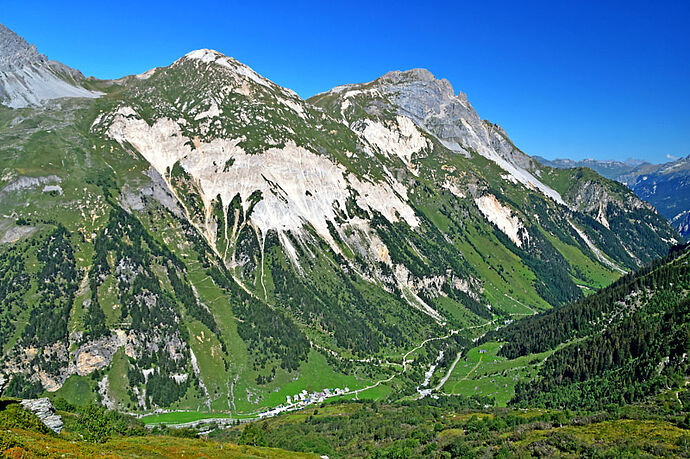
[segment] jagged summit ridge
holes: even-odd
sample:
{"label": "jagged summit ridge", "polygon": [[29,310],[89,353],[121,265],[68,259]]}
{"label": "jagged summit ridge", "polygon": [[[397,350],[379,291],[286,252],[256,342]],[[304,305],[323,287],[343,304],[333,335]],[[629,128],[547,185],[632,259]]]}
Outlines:
{"label": "jagged summit ridge", "polygon": [[421,83],[427,86],[433,87],[434,90],[449,98],[457,97],[467,103],[467,97],[462,91],[456,95],[451,83],[447,79],[443,78],[439,79],[435,77],[433,73],[426,69],[422,68],[416,68],[405,71],[392,71],[385,74],[377,80],[377,82],[396,85],[406,83]]}
{"label": "jagged summit ridge", "polygon": [[78,71],[58,62],[51,61],[44,55],[38,52],[35,45],[31,45],[18,35],[6,27],[0,24],[0,103],[13,108],[20,108],[28,106],[39,106],[46,100],[67,97],[84,97],[93,98],[102,94],[82,88],[80,84],[85,77]]}
{"label": "jagged summit ridge", "polygon": [[0,23],[0,71],[6,71],[10,68],[39,60],[43,57],[37,50],[35,45],[31,45],[15,33]]}
{"label": "jagged summit ridge", "polygon": [[327,97],[339,98],[342,115],[358,97],[366,100],[364,110],[375,117],[382,113],[382,101],[388,101],[392,105],[386,108],[405,118],[409,118],[419,128],[433,135],[448,149],[469,156],[472,151],[496,163],[512,177],[527,187],[537,189],[560,205],[565,203],[559,193],[541,181],[535,173],[535,161],[515,147],[501,127],[482,120],[469,102],[467,96],[460,91],[456,94],[450,82],[445,79],[438,79],[426,69],[412,69],[405,71],[392,71],[369,83],[340,86],[312,98],[318,105],[318,100]]}
{"label": "jagged summit ridge", "polygon": [[382,76],[381,79],[382,80],[397,82],[403,79],[415,79],[421,81],[433,81],[436,79],[433,73],[426,69],[422,68],[416,68],[405,71],[400,71],[398,70],[389,72]]}

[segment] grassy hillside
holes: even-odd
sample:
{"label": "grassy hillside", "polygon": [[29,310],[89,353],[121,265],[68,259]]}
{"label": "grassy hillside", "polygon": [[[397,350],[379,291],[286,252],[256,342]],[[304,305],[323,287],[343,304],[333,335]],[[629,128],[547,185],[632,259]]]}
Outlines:
{"label": "grassy hillside", "polygon": [[[457,396],[405,404],[353,403],[328,405],[263,421],[247,426],[213,432],[211,438],[229,440],[240,438],[246,429],[260,432],[268,445],[296,451],[311,451],[331,457],[362,457],[385,458],[420,457],[438,458],[455,457],[610,457],[633,456],[659,457],[670,456],[682,457],[690,454],[690,435],[687,406],[670,402],[667,393],[642,405],[636,405],[605,412],[582,412],[536,409],[473,409],[480,401]],[[679,396],[683,404],[690,398],[690,394],[684,390]]]}
{"label": "grassy hillside", "polygon": [[[32,457],[63,457],[86,458],[97,456],[109,458],[134,457],[166,458],[189,457],[220,458],[319,458],[314,454],[293,452],[272,448],[250,446],[168,436],[150,436],[117,438],[97,445],[66,439],[61,436],[51,436],[20,429],[13,429],[0,435],[0,453],[9,458]],[[11,446],[4,448],[3,442]]]}
{"label": "grassy hillside", "polygon": [[500,330],[489,333],[484,339],[488,341],[497,339],[505,343],[497,355],[512,360],[552,353],[531,380],[521,382],[516,387],[514,403],[524,407],[532,406],[600,409],[609,404],[622,404],[638,401],[661,390],[683,385],[689,373],[687,354],[690,347],[690,247],[680,245],[666,257],[658,260],[637,272],[623,277],[605,289],[580,301],[514,323]]}
{"label": "grassy hillside", "polygon": [[370,402],[328,403],[261,421],[225,428],[212,423],[195,428],[145,430],[141,421],[93,406],[79,409],[63,403],[58,404],[66,426],[59,435],[52,434],[32,415],[4,402],[0,411],[0,455],[7,457],[89,457],[96,455],[107,457],[281,457],[356,457],[389,458],[425,457],[434,458],[469,457],[610,457],[633,456],[658,457],[686,457],[690,452],[690,391],[684,389],[665,391],[641,403],[594,412],[545,409],[482,408],[487,399],[479,397],[445,396],[440,398],[393,404]]}
{"label": "grassy hillside", "polygon": [[140,421],[91,405],[78,409],[63,402],[59,406],[67,410],[58,411],[66,424],[60,434],[55,434],[40,423],[37,417],[10,400],[0,400],[0,456],[12,458],[39,457],[65,457],[86,458],[96,456],[113,458],[124,457],[159,457],[252,458],[305,458],[318,457],[312,454],[293,452],[254,445],[215,441],[198,437],[198,432],[188,429],[169,430],[164,428],[147,432]]}
{"label": "grassy hillside", "polygon": [[530,381],[537,373],[538,367],[553,353],[548,351],[542,353],[510,359],[498,354],[503,344],[496,342],[488,342],[464,352],[443,387],[444,393],[461,395],[469,397],[475,395],[493,398],[495,406],[506,406],[515,394],[515,387],[518,383]]}

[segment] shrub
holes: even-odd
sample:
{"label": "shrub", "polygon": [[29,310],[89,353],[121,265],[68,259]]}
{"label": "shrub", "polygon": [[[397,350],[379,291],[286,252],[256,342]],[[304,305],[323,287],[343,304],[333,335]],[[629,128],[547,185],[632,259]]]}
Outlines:
{"label": "shrub", "polygon": [[6,397],[12,397],[26,399],[30,399],[37,398],[43,391],[43,386],[39,383],[30,381],[22,374],[15,374],[10,380],[3,394]]}
{"label": "shrub", "polygon": [[170,436],[181,438],[197,438],[197,430],[190,428],[173,428],[168,432]]}
{"label": "shrub", "polygon": [[17,428],[36,431],[40,433],[47,434],[51,432],[40,420],[36,415],[26,410],[20,405],[17,403],[11,403],[4,410],[0,411],[0,428],[7,430],[8,429]]}
{"label": "shrub", "polygon": [[80,410],[76,423],[76,431],[81,434],[84,440],[94,443],[104,443],[110,437],[112,430],[111,424],[107,417],[105,408],[94,403],[90,403]]}
{"label": "shrub", "polygon": [[123,436],[141,436],[147,433],[142,421],[126,414],[115,411],[107,411],[105,416],[112,433],[117,433]]}
{"label": "shrub", "polygon": [[11,448],[18,447],[22,447],[23,445],[18,439],[11,434],[6,432],[0,431],[0,453],[1,453]]}
{"label": "shrub", "polygon": [[248,423],[244,428],[237,444],[243,445],[258,446],[268,446],[265,438],[263,429],[259,425],[255,423]]}
{"label": "shrub", "polygon": [[61,397],[52,400],[52,403],[55,409],[60,411],[71,412],[73,413],[77,411],[77,407]]}
{"label": "shrub", "polygon": [[466,441],[463,437],[457,437],[450,443],[445,447],[445,451],[448,451],[452,457],[463,457],[467,456],[471,454],[471,447],[470,443]]}

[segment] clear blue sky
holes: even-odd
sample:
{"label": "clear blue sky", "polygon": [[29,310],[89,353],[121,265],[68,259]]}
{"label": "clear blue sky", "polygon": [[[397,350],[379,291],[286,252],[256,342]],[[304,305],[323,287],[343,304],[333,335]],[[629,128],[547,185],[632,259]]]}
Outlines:
{"label": "clear blue sky", "polygon": [[297,92],[305,98],[339,84],[369,81],[391,70],[424,67],[451,82],[456,90],[464,91],[481,116],[502,125],[520,148],[530,154],[554,157],[625,159],[630,156],[657,162],[690,153],[690,1],[501,1],[443,2],[309,1],[299,2],[165,1],[61,1],[1,0],[0,21],[51,57],[99,78],[113,78],[167,65],[192,49],[213,48],[239,59],[270,79]]}

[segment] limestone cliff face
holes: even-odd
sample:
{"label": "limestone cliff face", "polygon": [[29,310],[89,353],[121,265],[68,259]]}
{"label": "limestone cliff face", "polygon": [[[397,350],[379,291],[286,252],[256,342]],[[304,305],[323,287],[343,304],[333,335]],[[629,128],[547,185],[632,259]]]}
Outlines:
{"label": "limestone cliff face", "polygon": [[[318,95],[311,99],[314,103],[319,104],[335,96],[339,100],[341,112],[345,118],[354,100],[364,97],[363,108],[368,114],[377,117],[391,111],[412,120],[418,127],[432,135],[448,149],[468,156],[470,152],[474,152],[492,161],[504,170],[508,176],[526,186],[537,189],[556,202],[563,203],[559,193],[540,180],[535,160],[517,149],[500,126],[482,120],[470,103],[463,92],[455,93],[449,81],[442,79],[438,79],[426,69],[414,69],[403,72],[399,71],[391,72],[370,83],[355,85],[339,86],[326,93]],[[349,123],[357,130],[358,124],[352,118]]]}
{"label": "limestone cliff face", "polygon": [[615,211],[615,209],[621,209],[638,210],[643,209],[651,212],[655,212],[654,208],[648,203],[640,199],[632,193],[621,194],[617,193],[600,181],[588,180],[583,180],[577,182],[564,197],[572,208],[589,214],[593,216],[602,224],[608,228],[609,224],[606,216],[608,211]]}

